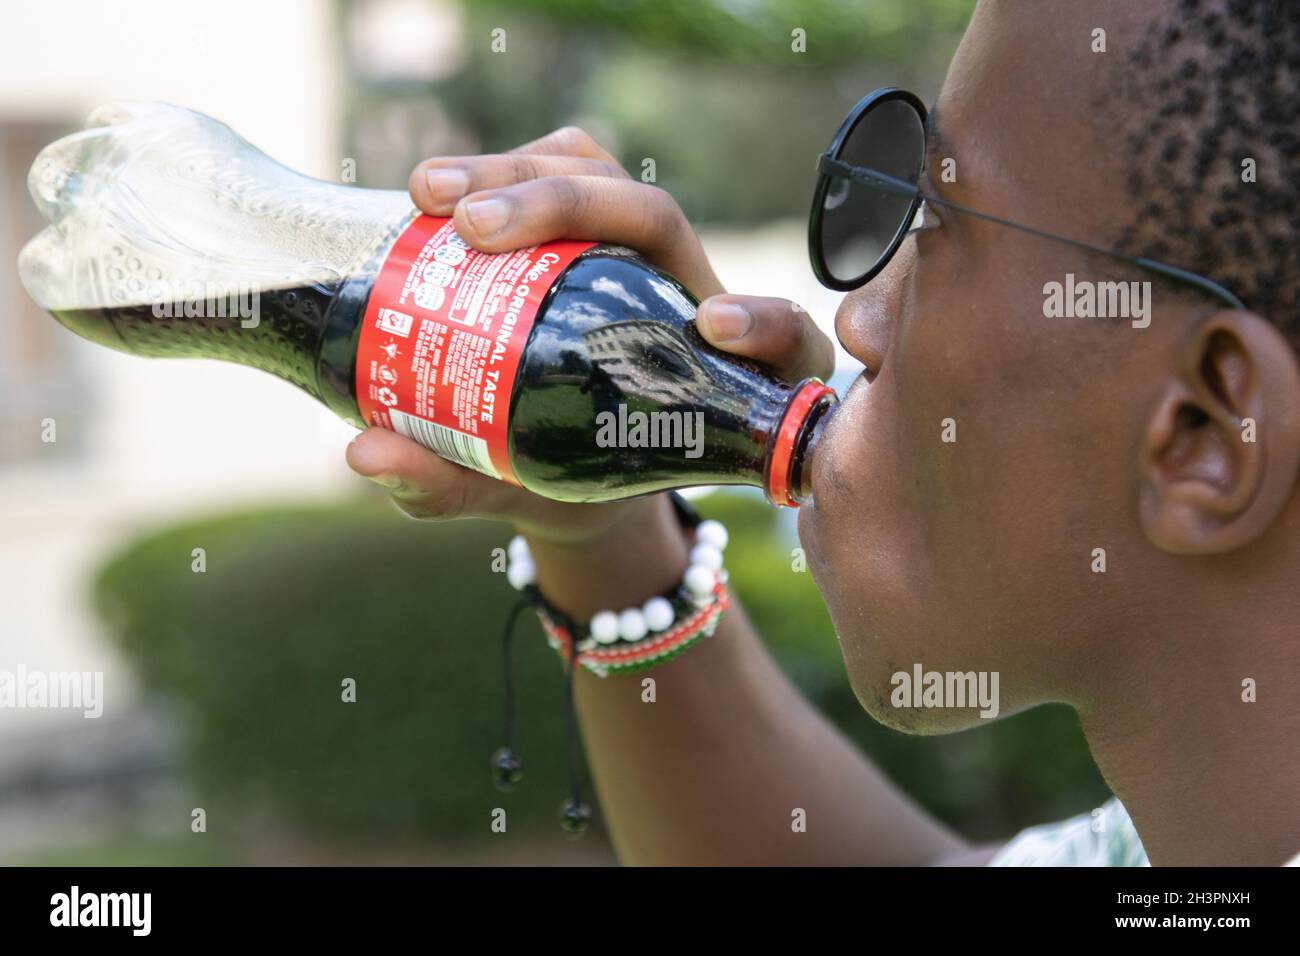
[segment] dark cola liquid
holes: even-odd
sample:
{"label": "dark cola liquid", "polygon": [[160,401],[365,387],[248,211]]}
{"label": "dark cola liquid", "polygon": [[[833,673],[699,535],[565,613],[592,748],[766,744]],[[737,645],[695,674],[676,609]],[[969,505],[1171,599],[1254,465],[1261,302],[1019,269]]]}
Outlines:
{"label": "dark cola liquid", "polygon": [[293,383],[318,399],[322,398],[316,367],[330,309],[337,297],[339,286],[320,285],[258,290],[255,322],[238,314],[239,305],[252,302],[248,296],[129,305],[107,308],[60,310],[53,313],[62,324],[97,343],[137,355],[169,358],[194,357],[219,359],[261,369]]}
{"label": "dark cola liquid", "polygon": [[139,304],[52,311],[64,326],[92,341],[128,353],[152,357],[218,359],[260,369],[292,383],[319,400],[344,419],[360,425],[353,378],[356,346],[365,305],[381,260],[377,258],[353,276],[337,281],[257,290],[255,324],[237,313],[251,302],[248,294],[213,300]]}
{"label": "dark cola liquid", "polygon": [[[598,246],[583,254],[554,282],[539,310],[519,367],[510,405],[511,457],[516,474],[526,488],[548,497],[574,502],[615,499],[693,484],[762,484],[774,433],[795,386],[772,377],[754,364],[717,351],[702,339],[694,325],[696,300],[673,278],[625,249]],[[60,322],[92,341],[141,356],[215,358],[262,369],[301,388],[356,425],[363,419],[356,403],[355,366],[361,319],[383,256],[378,254],[354,275],[338,282],[259,290],[256,325],[236,315],[233,303],[219,316],[209,302],[195,315],[194,303],[178,302],[161,309],[151,304],[55,311]],[[799,488],[798,458],[790,480]],[[637,421],[653,423],[638,432]]]}

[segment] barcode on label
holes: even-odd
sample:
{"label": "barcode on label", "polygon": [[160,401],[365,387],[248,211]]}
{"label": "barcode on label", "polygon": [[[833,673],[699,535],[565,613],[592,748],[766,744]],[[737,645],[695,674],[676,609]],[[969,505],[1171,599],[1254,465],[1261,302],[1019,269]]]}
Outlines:
{"label": "barcode on label", "polygon": [[486,440],[390,408],[389,412],[394,431],[419,443],[444,458],[495,478],[501,478],[492,463]]}

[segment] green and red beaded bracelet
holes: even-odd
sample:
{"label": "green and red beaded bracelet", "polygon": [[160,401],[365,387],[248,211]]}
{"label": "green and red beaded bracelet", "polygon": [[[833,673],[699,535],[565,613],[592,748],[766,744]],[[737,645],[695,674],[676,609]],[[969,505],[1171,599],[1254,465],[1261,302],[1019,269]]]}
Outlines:
{"label": "green and red beaded bracelet", "polygon": [[518,535],[509,544],[507,578],[536,609],[550,645],[568,662],[573,662],[601,677],[632,672],[662,663],[713,633],[730,605],[723,551],[728,543],[728,533],[720,521],[705,521],[675,492],[671,497],[681,523],[694,537],[687,569],[680,584],[665,594],[654,596],[640,607],[627,608],[620,613],[609,610],[599,611],[584,625],[553,606],[535,585],[536,571],[525,540]]}

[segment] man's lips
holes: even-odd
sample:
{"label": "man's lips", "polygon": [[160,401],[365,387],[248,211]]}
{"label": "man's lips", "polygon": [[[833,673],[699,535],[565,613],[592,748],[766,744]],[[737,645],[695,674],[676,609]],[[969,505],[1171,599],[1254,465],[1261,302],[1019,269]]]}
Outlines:
{"label": "man's lips", "polygon": [[836,442],[835,436],[839,432],[837,417],[854,398],[860,389],[869,388],[878,373],[876,369],[864,365],[863,370],[853,380],[841,396],[837,406],[832,410],[830,420],[826,422],[825,429],[818,442],[818,447],[823,450],[812,457],[811,492],[804,507],[811,513],[819,490],[823,486],[826,451],[830,445]]}

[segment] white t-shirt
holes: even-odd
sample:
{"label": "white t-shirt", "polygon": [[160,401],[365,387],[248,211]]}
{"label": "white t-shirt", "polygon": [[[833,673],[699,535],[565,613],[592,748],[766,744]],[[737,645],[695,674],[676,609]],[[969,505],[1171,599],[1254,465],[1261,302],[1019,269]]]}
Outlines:
{"label": "white t-shirt", "polygon": [[[1021,832],[996,854],[988,866],[1151,866],[1148,857],[1130,817],[1120,801],[1113,797],[1096,810],[1059,822],[1033,827]],[[1300,853],[1284,865],[1300,867]]]}

